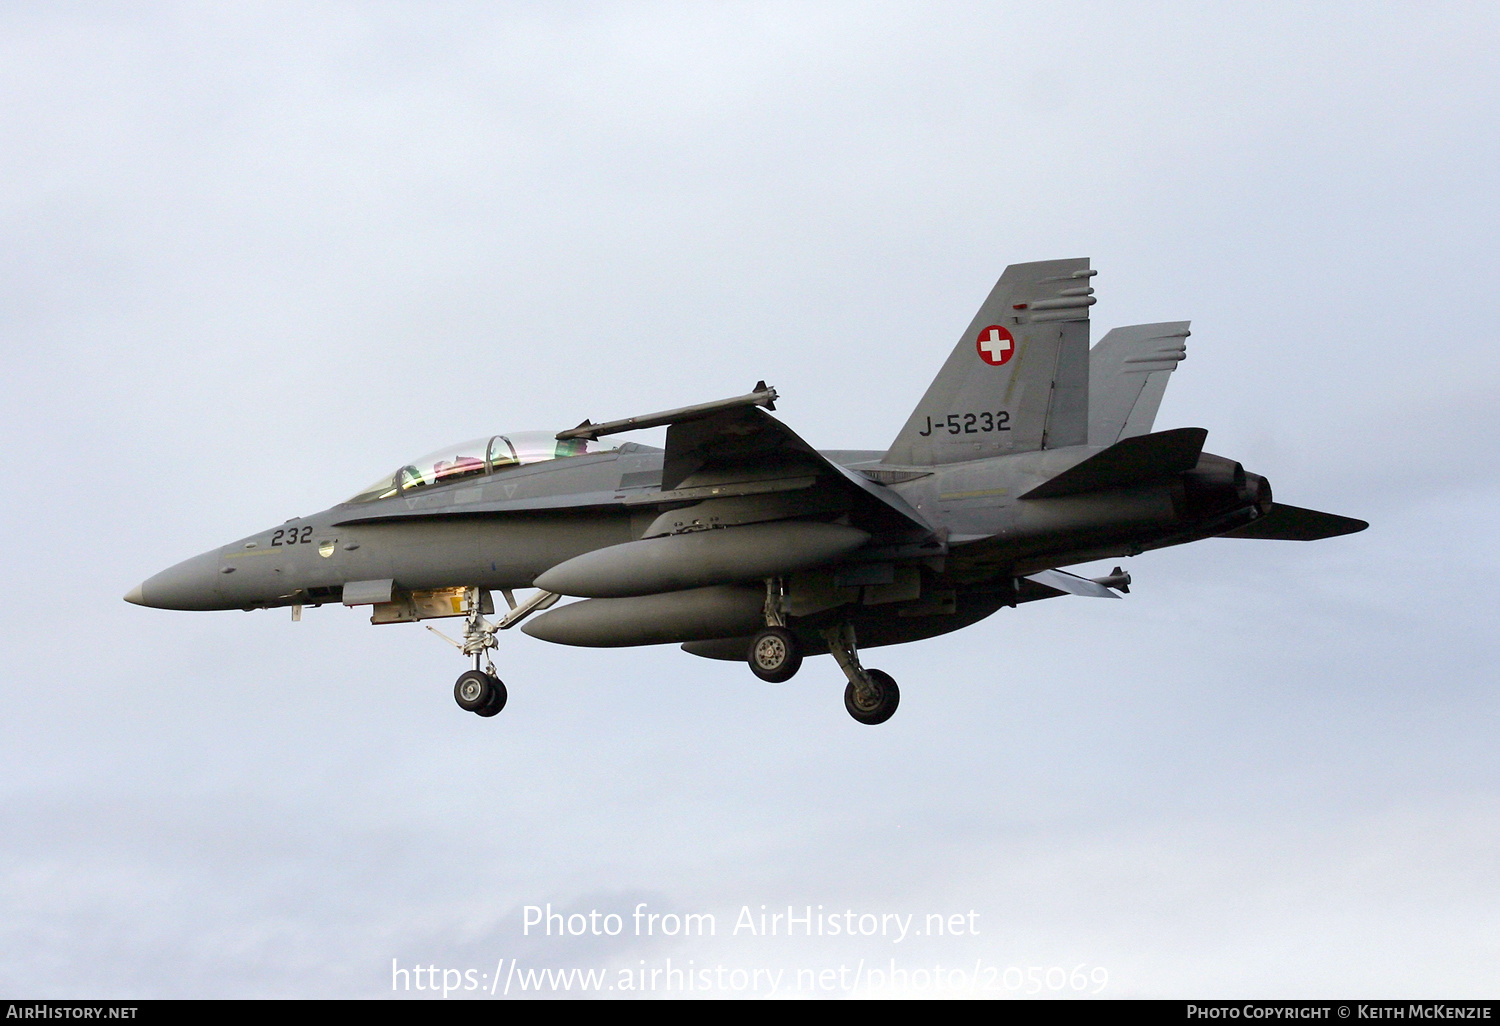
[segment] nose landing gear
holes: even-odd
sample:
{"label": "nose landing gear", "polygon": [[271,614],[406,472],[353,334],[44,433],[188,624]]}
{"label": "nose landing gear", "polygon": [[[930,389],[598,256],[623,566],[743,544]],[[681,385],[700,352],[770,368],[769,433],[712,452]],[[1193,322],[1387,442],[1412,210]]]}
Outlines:
{"label": "nose landing gear", "polygon": [[503,709],[508,697],[505,685],[491,672],[487,673],[477,669],[467,671],[458,678],[454,690],[455,699],[460,708],[483,717],[494,716]]}
{"label": "nose landing gear", "polygon": [[[482,717],[492,717],[504,709],[508,696],[507,688],[499,678],[488,654],[489,650],[498,648],[497,632],[513,626],[532,613],[548,608],[558,600],[558,594],[542,591],[518,606],[509,591],[503,592],[512,609],[498,624],[491,624],[483,618],[479,589],[470,589],[468,600],[469,611],[462,642],[456,641],[429,626],[429,630],[473,658],[475,667],[461,674],[454,686],[454,698],[459,707]],[[482,658],[485,669],[480,668]]]}

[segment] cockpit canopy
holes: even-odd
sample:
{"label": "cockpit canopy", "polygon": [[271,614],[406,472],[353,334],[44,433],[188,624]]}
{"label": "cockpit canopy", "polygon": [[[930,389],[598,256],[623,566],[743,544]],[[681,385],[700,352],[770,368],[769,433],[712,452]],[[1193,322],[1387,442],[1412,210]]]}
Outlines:
{"label": "cockpit canopy", "polygon": [[488,437],[448,446],[404,466],[351,497],[347,503],[363,503],[410,493],[414,490],[480,476],[518,466],[591,453],[610,451],[610,447],[585,439],[558,440],[551,432],[530,431]]}

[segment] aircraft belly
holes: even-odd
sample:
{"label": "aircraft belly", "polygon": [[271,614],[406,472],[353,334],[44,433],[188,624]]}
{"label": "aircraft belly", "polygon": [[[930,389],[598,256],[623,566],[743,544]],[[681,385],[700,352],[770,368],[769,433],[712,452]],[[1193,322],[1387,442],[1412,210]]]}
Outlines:
{"label": "aircraft belly", "polygon": [[[853,624],[859,648],[864,649],[905,643],[938,636],[964,628],[990,616],[1009,602],[1009,596],[997,593],[979,593],[957,596],[952,613],[919,617],[904,617],[893,611],[879,611],[854,606],[845,608],[841,613]],[[744,661],[753,632],[738,635],[708,639],[682,639],[684,650],[701,657],[729,661]],[[823,624],[823,619],[802,623],[794,620],[790,626],[797,635],[804,655],[827,654],[827,643],[813,625]]]}
{"label": "aircraft belly", "polygon": [[852,619],[860,648],[866,648],[897,644],[938,636],[961,629],[988,617],[1010,601],[1004,594],[982,593],[978,594],[960,594],[955,598],[953,613],[915,617],[899,616],[899,611],[877,612],[865,607],[855,612]]}

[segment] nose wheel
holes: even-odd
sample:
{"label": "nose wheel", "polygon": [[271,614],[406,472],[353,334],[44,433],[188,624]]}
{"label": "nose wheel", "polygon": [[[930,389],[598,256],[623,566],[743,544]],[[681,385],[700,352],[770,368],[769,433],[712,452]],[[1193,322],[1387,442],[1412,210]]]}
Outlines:
{"label": "nose wheel", "polygon": [[[483,717],[492,717],[504,709],[508,696],[507,689],[496,673],[488,651],[499,647],[495,634],[514,625],[533,612],[547,608],[556,602],[559,596],[542,590],[521,605],[517,605],[509,591],[504,592],[512,610],[497,624],[491,624],[483,618],[482,611],[487,602],[479,588],[471,588],[467,598],[469,610],[462,641],[455,641],[429,625],[427,629],[474,660],[474,667],[461,675],[454,686],[455,702],[463,709]],[[485,669],[480,668],[482,658]]]}
{"label": "nose wheel", "polygon": [[454,697],[460,708],[483,717],[494,716],[504,708],[508,695],[505,685],[493,674],[477,670],[469,670],[459,676],[454,688]]}

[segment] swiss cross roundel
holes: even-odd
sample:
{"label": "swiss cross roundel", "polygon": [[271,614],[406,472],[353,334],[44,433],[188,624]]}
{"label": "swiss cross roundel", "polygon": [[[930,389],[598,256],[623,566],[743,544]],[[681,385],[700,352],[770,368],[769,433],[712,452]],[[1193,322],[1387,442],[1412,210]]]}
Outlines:
{"label": "swiss cross roundel", "polygon": [[1011,359],[1015,351],[1015,341],[1010,331],[999,325],[992,325],[984,328],[979,332],[976,342],[976,346],[979,356],[988,364],[997,366],[1002,365]]}

